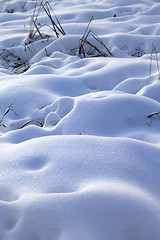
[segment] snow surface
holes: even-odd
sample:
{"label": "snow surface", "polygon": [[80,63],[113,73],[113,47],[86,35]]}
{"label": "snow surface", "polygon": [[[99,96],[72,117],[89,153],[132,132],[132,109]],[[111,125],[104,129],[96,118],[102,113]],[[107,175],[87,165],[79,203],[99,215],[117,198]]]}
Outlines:
{"label": "snow surface", "polygon": [[[57,18],[65,32],[57,38],[49,18],[40,4],[41,1],[29,0],[15,0],[11,1],[1,0],[0,5],[0,179],[0,240],[133,240],[160,240],[160,230],[160,81],[160,67],[159,63],[160,47],[160,4],[159,0],[113,0],[51,0],[44,5],[52,14],[52,18],[58,26]],[[84,49],[80,54],[79,45],[85,30],[90,31],[87,40],[97,48],[93,49],[88,45],[84,43]],[[39,28],[42,36],[37,32],[33,23],[33,19]],[[104,53],[99,57],[97,49]]]}

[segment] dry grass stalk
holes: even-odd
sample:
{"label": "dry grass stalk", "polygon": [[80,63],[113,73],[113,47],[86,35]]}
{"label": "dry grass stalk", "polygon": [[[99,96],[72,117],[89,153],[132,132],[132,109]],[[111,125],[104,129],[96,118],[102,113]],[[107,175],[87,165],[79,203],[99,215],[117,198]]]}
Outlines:
{"label": "dry grass stalk", "polygon": [[18,74],[26,72],[30,67],[30,63],[26,62],[21,62],[23,63],[14,63],[14,65],[12,67],[12,72],[16,74]]}
{"label": "dry grass stalk", "polygon": [[54,16],[58,24],[56,24],[56,23],[53,19],[51,14],[50,9],[53,11],[48,1],[45,1],[44,5],[43,3],[42,6],[43,8],[50,20],[52,24],[52,26],[56,34],[57,38],[58,38],[60,34],[65,35],[66,35],[66,34],[56,15],[55,14],[54,12]]}
{"label": "dry grass stalk", "polygon": [[7,126],[2,123],[6,115],[11,111],[18,117],[18,115],[15,111],[12,105],[14,104],[11,104],[6,110],[2,117],[0,121],[0,126],[6,127]]}
{"label": "dry grass stalk", "polygon": [[[83,57],[86,57],[86,55],[90,55],[94,53],[95,52],[97,52],[97,56],[96,54],[95,57],[101,57],[99,56],[106,57],[111,57],[113,56],[111,52],[108,48],[96,34],[91,30],[88,31],[88,29],[90,25],[92,20],[93,20],[93,16],[92,16],[88,24],[82,37],[79,42],[79,46],[78,53],[80,57],[83,55]],[[95,45],[96,44],[91,43],[88,39],[90,37],[91,37],[105,49],[103,50]],[[86,54],[84,47],[86,45],[88,45],[90,48],[88,52]]]}
{"label": "dry grass stalk", "polygon": [[25,127],[31,123],[34,123],[35,125],[35,123],[39,125],[41,127],[43,127],[43,121],[38,119],[33,119],[35,120],[31,120],[22,125],[20,128],[21,129]]}
{"label": "dry grass stalk", "polygon": [[158,116],[156,117],[160,118],[160,112],[156,112],[154,113],[153,113],[149,115],[148,114],[148,118],[150,118],[154,116]]}
{"label": "dry grass stalk", "polygon": [[[38,1],[36,1],[36,2],[33,14],[31,18],[30,30],[29,37],[29,43],[32,43],[32,41],[37,39],[38,38],[45,39],[43,38],[50,37],[49,35],[43,32],[41,32],[41,29],[45,26],[46,26],[52,29],[55,33],[57,38],[59,38],[60,35],[66,35],[66,34],[56,15],[54,12],[55,21],[52,16],[51,11],[53,11],[48,1],[41,0],[38,8]],[[46,24],[41,24],[37,22],[39,17],[42,10],[44,10],[44,11],[50,20],[52,27]],[[38,34],[38,36],[35,35]],[[56,22],[57,20],[57,24]]]}
{"label": "dry grass stalk", "polygon": [[153,58],[152,60],[153,54],[154,52],[156,55],[157,69],[159,76],[160,74],[160,70],[159,65],[158,54],[155,46],[152,42],[152,49],[150,61],[150,75],[151,77],[152,67],[152,62]]}
{"label": "dry grass stalk", "polygon": [[5,63],[6,64],[7,64],[11,71],[16,74],[22,73],[26,71],[30,68],[30,64],[27,62],[22,61],[21,57],[17,56],[7,49],[3,49],[0,53],[0,57],[2,58]]}

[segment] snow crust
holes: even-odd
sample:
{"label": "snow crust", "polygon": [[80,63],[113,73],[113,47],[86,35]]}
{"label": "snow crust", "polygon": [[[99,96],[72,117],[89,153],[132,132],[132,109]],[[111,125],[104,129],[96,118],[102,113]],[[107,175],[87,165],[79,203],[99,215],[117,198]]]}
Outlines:
{"label": "snow crust", "polygon": [[[54,20],[58,20],[65,32],[58,37],[52,28],[50,19],[40,5],[41,1],[17,0],[9,1],[1,0],[0,5],[0,239],[5,240],[85,240],[159,240],[160,232],[160,116],[160,70],[159,66],[160,40],[159,15],[160,11],[160,0],[129,0],[92,0],[88,1],[78,0],[50,0],[46,5],[51,12]],[[91,45],[84,44],[83,53],[79,51],[80,41],[86,30],[91,30],[87,39]],[[36,32],[36,28],[33,24],[33,16],[39,11],[35,21],[41,32]],[[97,49],[104,53],[99,57]]]}

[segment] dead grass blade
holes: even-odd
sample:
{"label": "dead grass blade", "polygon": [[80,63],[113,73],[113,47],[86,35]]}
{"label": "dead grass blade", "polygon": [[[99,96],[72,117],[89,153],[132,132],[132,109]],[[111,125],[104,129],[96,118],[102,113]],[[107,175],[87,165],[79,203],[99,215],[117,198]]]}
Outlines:
{"label": "dead grass blade", "polygon": [[93,16],[92,16],[88,24],[82,37],[79,42],[79,49],[78,52],[80,57],[83,53],[84,58],[85,57],[84,44],[86,42],[84,42],[87,38],[89,34],[89,31],[87,34],[87,32],[92,20],[93,20]]}
{"label": "dead grass blade", "polygon": [[158,116],[156,117],[160,118],[160,112],[157,112],[153,113],[147,116],[149,118],[153,117],[154,116]]}
{"label": "dead grass blade", "polygon": [[20,74],[25,72],[30,68],[31,64],[28,62],[23,62],[21,63],[14,63],[14,66],[13,64],[11,71],[12,69],[12,72],[16,74]]}
{"label": "dead grass blade", "polygon": [[[32,43],[32,41],[37,39],[37,38],[41,38],[42,39],[46,37],[50,37],[49,35],[43,32],[43,33],[39,30],[43,28],[42,27],[46,26],[52,29],[55,33],[57,38],[59,38],[60,35],[66,35],[66,34],[63,28],[54,12],[54,16],[56,21],[54,21],[52,16],[51,11],[53,11],[51,7],[48,1],[41,0],[40,3],[39,7],[38,8],[38,4],[37,0],[36,2],[33,14],[31,18],[30,28],[29,37],[29,43]],[[44,10],[44,11],[50,20],[52,27],[46,24],[40,25],[42,24],[38,23],[38,17],[39,17],[42,10]],[[38,37],[36,38],[36,34],[38,34]],[[57,21],[57,23],[55,22]]]}
{"label": "dead grass blade", "polygon": [[26,61],[27,62],[22,61],[21,57],[17,56],[7,49],[3,49],[0,53],[0,56],[11,71],[16,74],[22,73],[28,70],[29,69],[31,64],[30,63]]}
{"label": "dead grass blade", "polygon": [[[111,52],[108,48],[98,36],[91,30],[88,31],[90,25],[93,18],[93,16],[92,16],[88,24],[82,37],[79,42],[79,44],[78,53],[80,57],[86,57],[88,55],[90,56],[96,52],[98,54],[91,57],[111,57],[113,56]],[[90,47],[88,52],[85,51],[85,45],[86,45]],[[89,37],[95,40],[95,44],[90,42]],[[101,46],[99,48],[96,43],[96,42]],[[103,51],[101,48],[102,46],[104,49]]]}
{"label": "dead grass blade", "polygon": [[32,120],[31,120],[22,125],[20,128],[21,129],[25,127],[31,123],[35,123],[39,125],[41,127],[43,127],[43,121],[36,119]]}
{"label": "dead grass blade", "polygon": [[0,121],[0,127],[1,125],[5,127],[7,127],[3,124],[2,123],[6,115],[11,111],[18,117],[19,117],[17,113],[15,111],[13,107],[13,104],[11,104],[6,110],[2,117]]}
{"label": "dead grass blade", "polygon": [[108,48],[98,36],[92,31],[90,31],[94,34],[92,35],[94,39],[102,45],[108,52],[110,56],[113,56],[111,52]]}
{"label": "dead grass blade", "polygon": [[[55,16],[55,12],[54,15],[56,20],[58,24],[56,24],[56,23],[53,19],[51,13],[50,9],[51,10],[53,11],[51,6],[50,5],[48,1],[45,1],[44,5],[43,3],[42,6],[43,8],[50,20],[52,24],[52,25],[57,37],[58,38],[60,34],[65,35],[66,35],[66,34],[56,15]],[[58,32],[59,30],[59,34]]]}
{"label": "dead grass blade", "polygon": [[32,19],[34,25],[40,37],[43,39],[43,37],[40,31],[40,27],[39,29],[34,19]]}
{"label": "dead grass blade", "polygon": [[150,77],[152,73],[151,72],[152,72],[152,68],[153,54],[154,52],[156,55],[156,56],[157,70],[160,77],[160,69],[159,65],[158,54],[155,46],[152,42],[152,49],[150,61],[150,62]]}

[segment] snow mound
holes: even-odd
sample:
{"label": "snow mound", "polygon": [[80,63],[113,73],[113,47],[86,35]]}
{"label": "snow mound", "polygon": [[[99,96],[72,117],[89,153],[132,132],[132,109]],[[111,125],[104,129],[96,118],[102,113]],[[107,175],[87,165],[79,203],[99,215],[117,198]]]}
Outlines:
{"label": "snow mound", "polygon": [[[82,239],[86,237],[89,239],[106,239],[106,235],[111,239],[126,239],[130,238],[143,239],[159,239],[160,230],[159,229],[160,214],[159,195],[159,159],[160,149],[150,144],[147,144],[139,141],[120,138],[111,138],[79,136],[52,136],[37,139],[33,139],[17,145],[9,144],[4,144],[0,154],[1,159],[0,166],[3,172],[0,178],[0,189],[1,193],[0,200],[0,206],[3,217],[0,222],[1,233],[2,239],[35,239],[35,237],[50,240],[54,234],[54,239]],[[10,171],[10,177],[4,173]]]}

